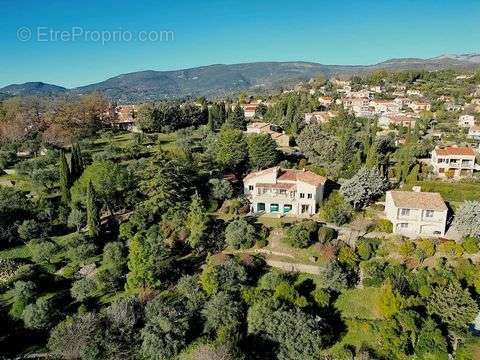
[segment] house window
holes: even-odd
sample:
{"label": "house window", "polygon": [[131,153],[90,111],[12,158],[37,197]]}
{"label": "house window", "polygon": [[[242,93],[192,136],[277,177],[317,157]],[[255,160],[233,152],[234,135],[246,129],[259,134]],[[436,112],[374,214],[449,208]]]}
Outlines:
{"label": "house window", "polygon": [[312,194],[310,193],[307,194],[308,199],[311,199],[312,198]]}
{"label": "house window", "polygon": [[254,190],[254,186],[253,185],[249,185],[248,187],[249,191],[253,191]]}
{"label": "house window", "polygon": [[300,193],[300,198],[303,198],[301,199],[305,198],[305,194],[304,193]]}
{"label": "house window", "polygon": [[292,205],[290,204],[285,204],[283,210],[284,213],[288,213],[291,212],[292,209]]}
{"label": "house window", "polygon": [[280,189],[279,193],[281,194],[279,195],[286,195],[286,190],[284,189]]}
{"label": "house window", "polygon": [[270,204],[270,212],[278,212],[279,210],[279,205],[277,204]]}
{"label": "house window", "polygon": [[398,228],[403,229],[407,229],[408,227],[408,223],[400,223],[396,226],[398,226]]}
{"label": "house window", "polygon": [[404,216],[409,216],[410,214],[410,209],[401,209],[401,215]]}
{"label": "house window", "polygon": [[257,203],[257,212],[264,212],[265,210],[265,203]]}
{"label": "house window", "polygon": [[434,210],[426,210],[425,216],[428,218],[432,218],[434,214]]}
{"label": "house window", "polygon": [[445,169],[444,168],[440,168],[439,171],[439,173],[444,173],[445,171]]}
{"label": "house window", "polygon": [[308,213],[309,209],[309,205],[303,204],[301,206],[301,212],[302,214],[307,213]]}

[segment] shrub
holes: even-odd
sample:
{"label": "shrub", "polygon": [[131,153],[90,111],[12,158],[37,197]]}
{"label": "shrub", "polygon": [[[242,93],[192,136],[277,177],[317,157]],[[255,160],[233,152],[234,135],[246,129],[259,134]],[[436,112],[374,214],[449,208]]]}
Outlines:
{"label": "shrub", "polygon": [[32,241],[27,245],[30,249],[32,255],[32,259],[35,263],[40,264],[49,264],[53,256],[55,256],[57,249],[57,245],[50,241]]}
{"label": "shrub", "polygon": [[267,247],[268,241],[266,239],[262,238],[256,241],[256,247],[261,248],[265,247],[266,245]]}
{"label": "shrub", "polygon": [[413,241],[409,240],[404,240],[399,246],[398,251],[400,255],[407,257],[407,256],[411,256],[414,254],[415,248],[415,244]]}
{"label": "shrub", "polygon": [[252,247],[254,245],[257,238],[255,227],[243,219],[239,219],[231,222],[227,225],[225,232],[225,240],[227,244],[235,249],[243,248],[244,249]]}
{"label": "shrub", "polygon": [[331,222],[337,225],[342,225],[349,222],[353,215],[353,209],[351,205],[347,202],[341,194],[337,192],[333,192],[327,200],[323,204],[321,208],[319,213],[322,218],[328,222]]}
{"label": "shrub", "polygon": [[94,279],[90,278],[84,278],[79,280],[78,280],[73,283],[71,289],[71,293],[72,297],[79,301],[83,301],[90,298],[94,297],[96,293],[97,289],[97,285]]}
{"label": "shrub", "polygon": [[34,220],[25,220],[18,226],[17,231],[19,235],[22,239],[27,241],[39,237],[42,231],[42,228],[40,224],[39,224]]}
{"label": "shrub", "polygon": [[318,288],[320,289],[316,289],[312,292],[312,296],[316,304],[321,307],[326,307],[329,305],[330,301],[330,296],[327,290],[326,289]]}
{"label": "shrub", "polygon": [[381,219],[379,220],[378,220],[375,227],[375,231],[386,233],[392,233],[393,231],[393,223],[387,219]]}
{"label": "shrub", "polygon": [[441,253],[452,256],[462,256],[463,254],[463,249],[461,245],[452,240],[448,240],[441,243],[438,248]]}
{"label": "shrub", "polygon": [[329,227],[323,226],[319,228],[318,235],[318,241],[322,243],[330,242],[330,241],[334,240],[337,236],[337,231],[334,229]]}
{"label": "shrub", "polygon": [[355,252],[350,246],[346,245],[345,245],[340,248],[338,255],[338,261],[343,264],[350,265],[348,266],[354,267],[356,264],[358,260],[357,254]]}
{"label": "shrub", "polygon": [[435,254],[435,245],[433,241],[429,239],[422,239],[417,242],[417,246],[416,251],[418,257],[422,260]]}
{"label": "shrub", "polygon": [[360,241],[357,246],[357,249],[356,249],[359,256],[362,260],[368,260],[371,258],[372,254],[372,248],[371,244],[366,241]]}
{"label": "shrub", "polygon": [[23,318],[26,328],[33,329],[45,329],[50,327],[54,316],[54,311],[48,299],[42,298],[38,298],[35,304],[29,304],[23,312]]}
{"label": "shrub", "polygon": [[474,254],[478,252],[479,251],[479,247],[478,245],[479,239],[476,237],[470,236],[468,236],[463,239],[462,246],[466,253],[470,254]]}
{"label": "shrub", "polygon": [[295,224],[291,226],[285,231],[284,240],[286,243],[293,247],[300,248],[305,248],[309,246],[314,240],[314,236],[317,229],[317,225],[315,221],[310,220],[306,220],[299,223]]}

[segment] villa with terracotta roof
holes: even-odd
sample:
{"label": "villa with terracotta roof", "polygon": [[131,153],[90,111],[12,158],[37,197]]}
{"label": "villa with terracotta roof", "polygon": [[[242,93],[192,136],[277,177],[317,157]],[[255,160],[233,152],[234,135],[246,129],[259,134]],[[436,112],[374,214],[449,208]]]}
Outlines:
{"label": "villa with terracotta roof", "polygon": [[443,199],[439,193],[421,192],[421,187],[414,187],[414,191],[390,191],[386,192],[385,212],[387,219],[393,223],[393,233],[399,234],[410,237],[431,236],[444,236],[446,229],[448,209]]}
{"label": "villa with terracotta roof", "polygon": [[453,178],[455,179],[472,175],[475,169],[475,152],[473,148],[465,147],[452,146],[450,147],[437,147],[432,151],[431,162],[435,175],[442,177]]}
{"label": "villa with terracotta roof", "polygon": [[282,169],[278,166],[264,170],[250,173],[243,179],[244,187],[244,192],[250,201],[252,213],[266,213],[283,215],[308,216],[314,215],[323,199],[324,187],[327,179],[312,172],[306,170]]}
{"label": "villa with terracotta roof", "polygon": [[255,115],[256,110],[258,106],[258,104],[243,104],[245,105],[241,105],[241,106],[244,111],[245,118],[253,118]]}

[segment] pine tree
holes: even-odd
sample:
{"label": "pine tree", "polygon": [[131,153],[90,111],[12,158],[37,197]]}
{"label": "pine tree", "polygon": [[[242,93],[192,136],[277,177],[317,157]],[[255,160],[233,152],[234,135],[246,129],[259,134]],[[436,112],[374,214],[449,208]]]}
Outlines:
{"label": "pine tree", "polygon": [[197,248],[201,245],[204,238],[207,227],[208,217],[206,210],[202,204],[202,200],[198,194],[195,194],[192,198],[189,209],[186,222],[186,226],[189,231],[189,236],[187,241],[192,248]]}
{"label": "pine tree", "polygon": [[89,236],[94,237],[98,235],[99,231],[100,221],[95,190],[91,181],[88,183],[86,203],[87,215],[87,230]]}
{"label": "pine tree", "polygon": [[224,125],[229,128],[244,130],[246,129],[246,121],[243,109],[242,108],[239,104],[237,104],[232,112],[230,112],[226,121]]}
{"label": "pine tree", "polygon": [[70,195],[71,179],[71,175],[70,171],[65,154],[62,150],[60,157],[60,185],[61,197],[62,201],[65,205],[69,203],[71,198]]}

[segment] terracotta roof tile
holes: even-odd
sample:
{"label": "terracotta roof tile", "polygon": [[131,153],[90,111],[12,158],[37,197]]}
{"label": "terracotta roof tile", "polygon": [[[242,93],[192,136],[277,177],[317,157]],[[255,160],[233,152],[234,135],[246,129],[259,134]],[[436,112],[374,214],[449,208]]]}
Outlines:
{"label": "terracotta roof tile", "polygon": [[299,181],[307,183],[311,185],[317,186],[325,184],[327,179],[324,177],[307,170],[285,169],[280,170],[278,167],[274,167],[268,169],[248,174],[243,180],[246,180],[262,175],[268,174],[274,171],[278,171],[277,177],[276,181]]}
{"label": "terracotta roof tile", "polygon": [[437,155],[447,156],[448,155],[460,155],[471,156],[475,156],[475,150],[469,147],[446,147],[444,148],[438,148],[433,151],[435,151]]}

